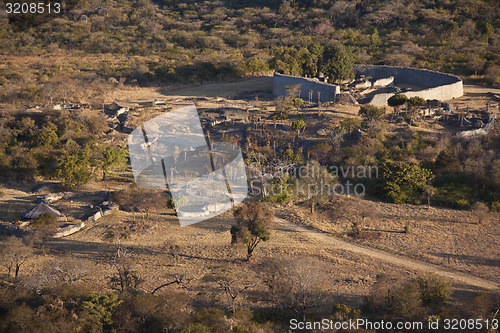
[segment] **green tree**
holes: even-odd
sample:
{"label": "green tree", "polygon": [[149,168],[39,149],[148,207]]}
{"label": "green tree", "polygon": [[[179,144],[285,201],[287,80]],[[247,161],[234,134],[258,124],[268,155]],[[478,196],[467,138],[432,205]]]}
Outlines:
{"label": "green tree", "polygon": [[436,314],[440,311],[445,305],[446,300],[451,296],[451,282],[441,277],[431,273],[429,273],[417,277],[414,281],[418,287],[420,294],[420,298],[424,307],[428,308],[429,313]]}
{"label": "green tree", "polygon": [[81,303],[80,307],[81,315],[86,322],[85,326],[85,331],[94,332],[100,332],[107,331],[112,328],[113,322],[112,316],[114,311],[122,302],[116,294],[106,295],[101,295],[93,294],[86,300]]}
{"label": "green tree", "polygon": [[294,98],[292,102],[293,104],[297,109],[297,111],[298,111],[300,107],[304,104],[304,101],[300,98]]}
{"label": "green tree", "polygon": [[127,158],[128,153],[126,149],[120,148],[115,149],[108,147],[103,149],[97,162],[102,170],[102,180],[105,181],[107,176],[111,173],[122,170],[126,168],[128,159]]}
{"label": "green tree", "polygon": [[297,192],[309,202],[311,206],[311,213],[314,213],[315,205],[329,199],[334,195],[335,187],[338,183],[336,177],[328,172],[326,168],[322,167],[317,161],[311,159],[303,168],[301,172],[301,176],[298,181],[298,188]]}
{"label": "green tree", "polygon": [[389,106],[393,107],[394,109],[394,115],[397,117],[399,113],[399,108],[403,105],[408,101],[408,97],[405,95],[401,94],[397,94],[390,97],[387,102]]}
{"label": "green tree", "polygon": [[351,137],[353,131],[357,130],[361,127],[361,123],[359,119],[352,117],[348,118],[345,118],[341,121],[340,126],[341,129],[348,134],[349,138]]}
{"label": "green tree", "polygon": [[88,182],[90,178],[91,174],[89,167],[90,164],[87,155],[86,149],[83,151],[76,154],[66,156],[59,164],[56,172],[56,176],[61,180],[61,184],[65,187],[71,188],[78,187]]}
{"label": "green tree", "polygon": [[349,80],[354,78],[353,65],[354,67],[354,56],[352,50],[348,47],[346,47],[341,44],[334,44],[327,46],[324,50],[321,61],[320,69],[323,73],[329,77],[332,82]]}
{"label": "green tree", "polygon": [[369,105],[364,105],[360,107],[359,113],[364,119],[368,121],[368,122],[372,120],[376,120],[380,119],[384,114],[385,116],[385,111],[384,107],[378,107],[373,105],[367,104]]}
{"label": "green tree", "polygon": [[59,138],[57,134],[53,129],[47,128],[42,131],[42,133],[38,136],[37,141],[37,145],[39,146],[56,148],[59,144],[60,142]]}
{"label": "green tree", "polygon": [[411,122],[415,123],[414,122],[414,121],[416,110],[417,107],[426,105],[426,100],[420,97],[416,96],[409,98],[406,103],[407,103],[409,109],[411,114]]}
{"label": "green tree", "polygon": [[261,72],[269,70],[269,66],[268,66],[267,62],[256,56],[249,58],[245,65],[244,70],[247,73],[253,74],[257,74]]}
{"label": "green tree", "polygon": [[421,203],[424,191],[429,184],[433,180],[433,175],[431,171],[421,167],[419,163],[400,161],[395,161],[389,160],[382,163],[383,184],[382,188],[385,197],[388,201],[396,203],[412,203],[417,204]]}
{"label": "green tree", "polygon": [[235,244],[242,241],[247,247],[247,261],[251,260],[254,250],[261,241],[268,241],[270,238],[270,230],[274,218],[274,214],[272,210],[257,202],[253,202],[241,206],[235,210],[234,215],[238,224],[231,227],[231,231],[232,239],[231,243]]}
{"label": "green tree", "polygon": [[300,119],[292,122],[292,129],[297,132],[297,136],[299,135],[300,131],[304,129],[306,127],[306,123],[302,120]]}

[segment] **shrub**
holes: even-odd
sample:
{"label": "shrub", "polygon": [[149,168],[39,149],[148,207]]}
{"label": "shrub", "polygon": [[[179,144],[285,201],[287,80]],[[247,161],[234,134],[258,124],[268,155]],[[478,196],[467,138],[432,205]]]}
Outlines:
{"label": "shrub", "polygon": [[472,210],[476,218],[478,223],[483,223],[488,221],[489,214],[489,210],[487,206],[484,203],[480,202],[475,202],[472,206]]}
{"label": "shrub", "polygon": [[36,219],[35,224],[35,225],[40,226],[49,226],[55,223],[56,221],[56,217],[52,214],[47,212],[42,214]]}
{"label": "shrub", "polygon": [[412,203],[417,204],[421,203],[424,190],[433,178],[432,172],[422,167],[417,163],[402,161],[395,161],[389,160],[382,163],[383,177],[383,182],[382,189],[387,200],[394,203]]}
{"label": "shrub", "polygon": [[361,312],[358,308],[351,307],[343,303],[339,303],[334,305],[333,310],[333,316],[335,320],[340,322],[347,321],[350,319],[354,320],[359,318],[361,313]]}
{"label": "shrub", "polygon": [[380,118],[385,114],[385,108],[383,107],[378,107],[373,105],[367,104],[369,105],[364,105],[360,107],[359,113],[362,117],[368,121],[381,119]]}
{"label": "shrub", "polygon": [[462,209],[469,209],[470,207],[470,202],[466,199],[457,199],[455,203],[455,208]]}

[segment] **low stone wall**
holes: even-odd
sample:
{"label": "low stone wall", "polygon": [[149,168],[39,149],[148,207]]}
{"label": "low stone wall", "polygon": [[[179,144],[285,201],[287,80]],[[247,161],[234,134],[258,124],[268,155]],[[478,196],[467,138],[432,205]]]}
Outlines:
{"label": "low stone wall", "polygon": [[59,228],[53,238],[60,238],[68,236],[75,233],[79,231],[86,226],[84,222],[80,222],[80,223],[75,224],[67,226],[68,227]]}
{"label": "low stone wall", "polygon": [[291,86],[300,85],[300,98],[308,102],[309,98],[309,91],[313,90],[312,99],[313,102],[318,102],[318,92],[320,92],[320,102],[335,102],[336,94],[340,94],[340,86],[322,82],[316,79],[299,77],[275,73],[273,77],[273,92],[274,96],[287,96],[287,87]]}
{"label": "low stone wall", "polygon": [[[403,92],[403,94],[409,97],[418,96],[427,100],[432,99],[443,101],[459,97],[463,95],[463,85],[462,81],[459,77],[449,74],[420,69],[398,67],[386,66],[364,65],[356,65],[355,72],[359,75],[369,76],[377,80],[394,76],[394,85],[405,84],[424,87],[429,87],[423,90]],[[387,100],[394,94],[390,93],[382,93],[374,96],[367,104],[380,105],[387,105]]]}
{"label": "low stone wall", "polygon": [[372,82],[372,86],[392,86],[394,82],[394,77],[392,76],[389,77],[376,79],[376,80]]}
{"label": "low stone wall", "polygon": [[489,131],[493,129],[495,122],[495,118],[496,118],[494,114],[490,114],[489,120],[487,124],[482,128],[477,129],[473,130],[465,131],[458,132],[456,135],[458,138],[469,139],[479,138],[485,136],[489,133]]}

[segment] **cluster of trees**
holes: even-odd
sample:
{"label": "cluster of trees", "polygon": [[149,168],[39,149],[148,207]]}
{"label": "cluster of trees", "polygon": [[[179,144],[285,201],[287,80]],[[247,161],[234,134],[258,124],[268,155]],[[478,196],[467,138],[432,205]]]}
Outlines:
{"label": "cluster of trees", "polygon": [[[296,100],[297,88],[290,88],[289,95],[278,99],[276,109],[276,119],[290,118],[291,127],[286,140],[280,140],[270,131],[261,131],[261,145],[253,148],[247,152],[247,163],[251,166],[262,165],[261,170],[266,170],[268,178],[267,186],[262,192],[263,196],[276,202],[282,203],[293,199],[306,200],[314,207],[315,202],[319,202],[329,199],[321,193],[307,198],[300,197],[294,189],[295,184],[300,181],[315,186],[307,177],[298,177],[292,172],[298,168],[307,168],[308,163],[319,163],[327,168],[332,166],[348,168],[354,166],[376,167],[379,171],[378,178],[374,177],[356,179],[356,183],[364,183],[369,193],[387,201],[397,203],[434,204],[463,209],[471,209],[479,203],[485,204],[492,211],[500,211],[500,146],[500,125],[496,124],[486,137],[479,139],[463,140],[445,133],[441,134],[403,130],[393,133],[389,132],[389,122],[400,121],[401,117],[397,116],[401,107],[406,104],[408,123],[426,121],[416,117],[419,107],[426,103],[424,99],[395,95],[389,103],[396,110],[392,114],[387,112],[387,108],[370,105],[361,106],[359,112],[360,117],[346,117],[332,130],[327,138],[318,143],[310,145],[305,137],[291,134],[303,132],[309,120],[300,111],[296,114],[291,111]],[[326,181],[326,174],[316,183],[335,184],[336,179]],[[257,177],[265,178],[263,173],[257,171]],[[283,186],[289,191],[282,191]]]}
{"label": "cluster of trees", "polygon": [[77,187],[88,182],[92,175],[100,175],[103,181],[110,175],[125,168],[128,157],[126,149],[114,145],[100,143],[98,139],[108,127],[104,118],[99,113],[82,110],[76,113],[65,110],[54,110],[48,109],[37,113],[23,112],[5,112],[0,115],[0,164],[1,176],[4,180],[31,179],[36,176],[51,177],[61,180],[62,185],[66,187]]}
{"label": "cluster of trees", "polygon": [[237,300],[245,290],[255,287],[227,277],[211,275],[202,280],[209,286],[212,280],[217,281],[215,289],[219,296],[231,296],[228,307],[220,306],[217,301],[204,299],[202,293],[192,298],[187,292],[174,288],[164,289],[161,295],[125,290],[113,293],[96,293],[88,286],[81,284],[52,285],[36,292],[17,284],[8,284],[1,280],[0,287],[0,331],[5,332],[44,332],[67,331],[100,332],[144,331],[201,332],[273,332],[289,329],[290,319],[309,320],[316,318],[325,318],[337,321],[356,320],[362,316],[371,320],[399,321],[403,320],[424,321],[428,319],[463,318],[492,319],[500,301],[497,296],[485,293],[479,293],[469,299],[466,308],[459,310],[449,303],[450,283],[442,278],[431,274],[420,275],[411,280],[388,276],[378,276],[370,290],[361,309],[344,304],[332,302],[327,292],[318,287],[321,280],[329,278],[314,267],[310,261],[304,259],[299,261],[281,261],[269,263],[260,274],[263,284],[268,291],[266,299],[269,304],[250,309],[246,306],[237,308],[232,300]]}

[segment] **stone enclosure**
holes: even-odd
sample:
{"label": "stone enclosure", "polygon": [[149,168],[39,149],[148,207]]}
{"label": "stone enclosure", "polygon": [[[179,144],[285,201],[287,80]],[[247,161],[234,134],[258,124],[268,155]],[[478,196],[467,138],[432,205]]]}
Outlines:
{"label": "stone enclosure", "polygon": [[387,100],[396,93],[401,93],[409,97],[417,96],[429,100],[435,100],[444,101],[459,97],[463,95],[463,85],[462,80],[458,77],[453,75],[427,70],[410,68],[386,66],[364,65],[356,65],[355,72],[357,77],[362,75],[371,77],[374,80],[380,82],[387,78],[394,78],[390,84],[395,86],[404,85],[411,87],[397,91],[396,86],[393,91],[385,92],[381,91],[380,93],[376,90],[367,95],[367,99],[362,102],[379,106],[387,105]]}
{"label": "stone enclosure", "polygon": [[318,102],[318,92],[320,93],[319,98],[321,102],[336,102],[336,95],[340,93],[340,86],[322,82],[317,79],[310,78],[306,78],[275,73],[273,77],[273,92],[274,96],[283,96],[287,95],[287,87],[300,85],[300,96],[303,100],[308,101],[310,91],[312,91],[312,95],[311,102]]}
{"label": "stone enclosure", "polygon": [[[389,98],[395,94],[400,93],[410,97],[417,96],[429,100],[447,101],[463,95],[463,84],[461,79],[454,75],[421,69],[375,65],[356,65],[354,69],[357,80],[350,84],[347,94],[353,93],[356,97],[357,102],[364,104],[371,104],[385,107]],[[327,83],[316,79],[299,77],[275,73],[273,79],[273,96],[285,96],[290,86],[300,85],[300,98],[308,102],[312,90],[311,102],[318,102],[318,91],[320,95],[320,102],[336,102],[337,95],[341,93],[340,86]]]}

